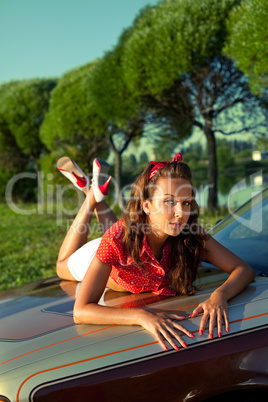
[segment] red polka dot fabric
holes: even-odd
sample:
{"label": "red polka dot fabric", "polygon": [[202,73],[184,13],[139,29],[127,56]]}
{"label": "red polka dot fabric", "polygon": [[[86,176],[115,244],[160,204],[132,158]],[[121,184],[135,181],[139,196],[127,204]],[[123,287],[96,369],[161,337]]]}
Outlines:
{"label": "red polka dot fabric", "polygon": [[144,262],[143,267],[134,264],[122,242],[124,229],[122,220],[119,220],[104,234],[96,254],[98,259],[107,265],[112,267],[110,277],[120,286],[126,290],[135,293],[140,293],[150,291],[157,295],[172,296],[176,294],[175,290],[171,289],[166,274],[169,269],[168,262],[168,258],[170,247],[168,241],[164,247],[161,262],[156,259],[144,235],[142,248],[140,254],[140,260]]}

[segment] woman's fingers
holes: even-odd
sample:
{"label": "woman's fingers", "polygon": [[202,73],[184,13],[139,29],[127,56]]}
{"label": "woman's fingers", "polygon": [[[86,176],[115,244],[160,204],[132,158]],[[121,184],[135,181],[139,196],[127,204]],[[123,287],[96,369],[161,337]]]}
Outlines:
{"label": "woman's fingers", "polygon": [[185,333],[188,337],[193,338],[194,336],[194,334],[192,333],[183,326],[177,323],[176,324],[176,320],[182,320],[186,318],[186,316],[179,316],[175,314],[169,314],[169,318],[171,318],[167,321],[170,323],[172,323],[172,326],[180,331]]}
{"label": "woman's fingers", "polygon": [[[192,333],[177,322],[186,318],[185,316],[180,316],[176,314],[173,313],[169,314],[165,314],[164,320],[158,330],[157,338],[159,342],[163,349],[168,350],[164,342],[168,342],[174,349],[178,350],[177,342],[183,347],[187,349],[187,345],[177,331],[181,331],[182,332],[189,337],[195,337]],[[227,310],[221,306],[219,307],[214,307],[206,308],[200,305],[198,310],[198,312],[196,308],[195,313],[197,313],[202,310],[204,312],[201,320],[199,332],[202,336],[208,324],[208,331],[210,340],[214,337],[214,328],[217,327],[218,336],[221,337],[223,329],[223,324],[225,324],[226,332],[230,331],[229,330],[229,323],[228,319]]]}
{"label": "woman's fingers", "polygon": [[191,318],[195,317],[199,314],[203,312],[203,308],[202,305],[197,305],[199,306],[195,309],[193,311],[190,315],[189,317]]}
{"label": "woman's fingers", "polygon": [[207,311],[205,311],[202,317],[199,329],[199,335],[203,335],[204,332],[207,324],[209,322],[208,330],[209,334],[209,337],[212,339],[214,335],[214,329],[217,325],[217,329],[218,335],[220,338],[222,336],[222,332],[223,324],[225,323],[226,332],[229,332],[229,324],[227,312],[226,310],[220,307],[221,308],[217,308]]}
{"label": "woman's fingers", "polygon": [[202,335],[203,335],[204,332],[206,328],[206,326],[210,318],[210,312],[206,309],[204,309],[204,312],[201,319],[199,330],[199,334]]}
{"label": "woman's fingers", "polygon": [[184,327],[179,324],[175,322],[173,324],[174,328],[178,329],[179,330],[188,336],[188,337],[193,338],[194,336],[194,334],[192,333]]}
{"label": "woman's fingers", "polygon": [[[153,322],[154,324],[151,332],[155,335],[156,339],[164,350],[168,350],[167,347],[168,343],[173,349],[178,350],[180,346],[187,348],[184,338],[185,335],[192,338],[195,336],[179,322],[187,317],[171,312],[166,312],[161,314],[157,312],[157,317],[153,316]],[[213,339],[216,331],[218,336],[221,337],[223,332],[224,326],[225,325],[226,332],[229,332],[228,305],[214,305],[210,303],[201,303],[195,311],[195,313],[203,312],[201,319],[199,331],[200,335],[204,334],[205,330],[208,330],[209,339]],[[148,322],[147,320],[145,327],[148,327]]]}
{"label": "woman's fingers", "polygon": [[178,334],[178,330],[182,332],[186,335],[192,338],[195,336],[188,330],[181,325],[175,322],[170,319],[168,319],[165,323],[165,324],[160,327],[160,331],[163,338],[164,337],[166,341],[168,341],[173,348],[177,350],[179,350],[179,349],[176,342],[174,341],[177,341],[182,347],[187,348],[187,345],[180,335]]}
{"label": "woman's fingers", "polygon": [[173,331],[172,328],[168,327],[166,328],[162,328],[161,333],[162,335],[165,339],[175,350],[179,350],[179,348],[177,344],[175,342],[175,338],[183,347],[187,347],[187,345],[185,343],[176,332],[177,331]]}
{"label": "woman's fingers", "polygon": [[146,312],[142,315],[141,324],[143,327],[151,332],[164,350],[168,350],[165,344],[166,341],[170,343],[170,344],[175,350],[179,350],[177,343],[178,341],[183,347],[187,347],[185,343],[182,339],[178,334],[176,330],[177,328],[181,330],[190,334],[190,332],[186,330],[180,325],[175,323],[175,320],[182,319],[182,317],[175,314],[165,313],[161,313],[157,312],[156,314],[152,312]]}
{"label": "woman's fingers", "polygon": [[164,342],[165,340],[165,338],[160,334],[162,333],[156,332],[155,337],[156,339],[159,343],[162,348],[167,351],[168,349]]}
{"label": "woman's fingers", "polygon": [[210,313],[209,328],[209,338],[212,339],[214,334],[214,330],[216,319],[216,314],[217,314],[215,310],[214,310]]}
{"label": "woman's fingers", "polygon": [[226,310],[223,310],[223,314],[225,325],[225,331],[228,332],[229,332],[229,322],[228,315]]}
{"label": "woman's fingers", "polygon": [[170,313],[172,314],[168,314],[168,316],[170,319],[177,320],[182,320],[186,319],[186,316],[177,315],[176,313]]}
{"label": "woman's fingers", "polygon": [[218,329],[218,336],[221,337],[222,335],[223,317],[225,322],[226,322],[226,318],[224,317],[227,317],[227,314],[224,315],[225,311],[221,309],[220,310],[218,313],[217,321]]}
{"label": "woman's fingers", "polygon": [[177,350],[179,350],[178,346],[176,344],[167,330],[164,325],[159,325],[159,327],[155,330],[154,334],[156,339],[159,343],[162,348],[167,351],[168,349],[165,343],[165,341],[168,341],[173,348]]}

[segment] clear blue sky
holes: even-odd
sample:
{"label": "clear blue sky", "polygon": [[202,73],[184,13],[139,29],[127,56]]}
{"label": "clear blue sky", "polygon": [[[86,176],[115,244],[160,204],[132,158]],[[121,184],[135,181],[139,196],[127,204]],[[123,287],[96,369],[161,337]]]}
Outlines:
{"label": "clear blue sky", "polygon": [[20,79],[60,76],[65,72],[71,69],[103,56],[104,52],[111,49],[116,43],[124,28],[129,27],[140,10],[148,4],[157,4],[160,0],[0,0],[0,84],[14,79]]}

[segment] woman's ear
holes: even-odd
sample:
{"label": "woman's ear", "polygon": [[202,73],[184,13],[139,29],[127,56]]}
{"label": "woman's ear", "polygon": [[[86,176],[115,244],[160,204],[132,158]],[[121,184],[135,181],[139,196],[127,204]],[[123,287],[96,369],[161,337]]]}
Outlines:
{"label": "woman's ear", "polygon": [[144,211],[146,215],[150,215],[149,201],[147,200],[145,200],[142,204],[143,211]]}

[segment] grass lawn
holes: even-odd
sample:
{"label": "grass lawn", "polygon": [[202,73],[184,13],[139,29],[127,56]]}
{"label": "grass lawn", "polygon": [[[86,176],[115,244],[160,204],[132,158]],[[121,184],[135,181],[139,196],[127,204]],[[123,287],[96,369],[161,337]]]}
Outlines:
{"label": "grass lawn", "polygon": [[[36,213],[29,215],[22,214],[14,212],[5,204],[0,204],[0,213],[1,217],[0,232],[0,290],[8,289],[30,282],[51,276],[55,274],[55,265],[59,248],[67,230],[68,221],[73,217],[63,217],[62,223],[59,225],[57,213]],[[210,214],[206,210],[200,217],[200,222],[206,230],[210,229],[216,221],[225,215],[227,211],[222,211],[222,214]],[[36,205],[21,205],[19,209],[36,210]]]}
{"label": "grass lawn", "polygon": [[[5,289],[10,288],[51,275],[55,273],[55,259],[59,248],[60,242],[64,235],[65,227],[55,227],[55,215],[42,215],[40,214],[24,215],[13,212],[7,205],[1,204],[0,209],[1,216],[0,233],[1,242],[0,243],[0,289]],[[30,209],[29,205],[26,209]]]}

